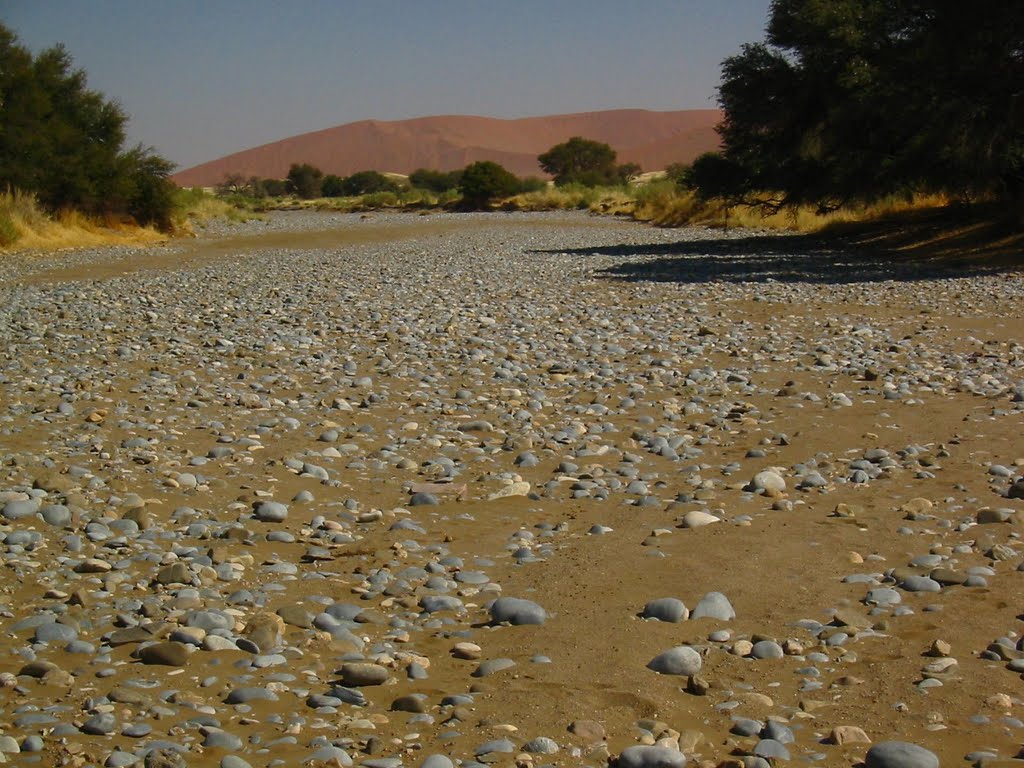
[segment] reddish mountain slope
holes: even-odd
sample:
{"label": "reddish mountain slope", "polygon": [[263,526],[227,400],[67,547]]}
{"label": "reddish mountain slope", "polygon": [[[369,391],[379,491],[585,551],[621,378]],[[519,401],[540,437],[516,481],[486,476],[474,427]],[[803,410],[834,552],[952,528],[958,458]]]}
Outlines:
{"label": "reddish mountain slope", "polygon": [[638,110],[616,110],[508,120],[473,116],[437,116],[390,122],[363,121],[305,134],[239,152],[181,171],[172,178],[181,186],[213,186],[230,174],[268,178],[285,178],[290,164],[308,162],[326,172],[343,176],[366,169],[407,174],[419,168],[454,170],[478,160],[494,160],[519,175],[543,175],[536,161],[537,155],[575,135],[610,144],[618,153],[619,162],[638,162],[644,170],[659,170],[674,162],[687,162],[719,145],[714,128],[722,116],[718,110],[692,110],[665,112]]}

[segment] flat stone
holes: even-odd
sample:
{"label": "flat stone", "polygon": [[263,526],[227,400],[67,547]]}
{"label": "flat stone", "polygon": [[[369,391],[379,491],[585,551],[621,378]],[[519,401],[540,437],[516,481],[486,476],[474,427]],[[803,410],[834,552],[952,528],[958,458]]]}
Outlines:
{"label": "flat stone", "polygon": [[182,643],[173,641],[164,641],[140,648],[137,652],[138,657],[143,664],[180,667],[185,665],[189,657],[188,646]]}
{"label": "flat stone", "polygon": [[350,662],[342,665],[341,676],[342,681],[345,685],[357,687],[381,685],[389,679],[390,674],[387,668],[376,664],[364,662]]}
{"label": "flat stone", "polygon": [[687,756],[677,749],[664,746],[635,745],[628,747],[621,752],[617,761],[618,768],[683,768],[687,762]]}
{"label": "flat stone", "polygon": [[936,755],[927,749],[911,743],[902,741],[889,741],[876,744],[868,750],[864,763],[864,768],[939,768],[940,764]]}

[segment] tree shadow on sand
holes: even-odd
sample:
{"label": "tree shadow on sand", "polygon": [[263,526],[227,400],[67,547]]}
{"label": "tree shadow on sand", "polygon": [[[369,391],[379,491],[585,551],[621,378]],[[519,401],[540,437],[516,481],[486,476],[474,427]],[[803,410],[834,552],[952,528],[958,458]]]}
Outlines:
{"label": "tree shadow on sand", "polygon": [[630,281],[696,283],[719,282],[759,282],[839,284],[932,280],[989,275],[1024,270],[1024,236],[995,221],[960,222],[931,213],[893,221],[851,225],[831,230],[826,234],[732,235],[712,230],[672,242],[638,245],[628,244],[568,250],[580,256],[597,255],[621,257],[625,260],[598,273],[603,278]]}

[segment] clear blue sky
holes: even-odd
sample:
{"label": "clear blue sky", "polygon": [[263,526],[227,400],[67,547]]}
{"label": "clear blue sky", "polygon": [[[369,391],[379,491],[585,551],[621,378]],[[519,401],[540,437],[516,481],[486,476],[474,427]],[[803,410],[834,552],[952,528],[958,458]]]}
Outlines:
{"label": "clear blue sky", "polygon": [[34,53],[60,41],[89,76],[89,86],[120,102],[131,117],[130,140],[152,146],[182,168],[282,138],[364,119],[395,120],[439,113],[515,117],[621,108],[668,110],[714,107],[721,60],[738,51],[740,44],[762,39],[771,0],[291,0],[1,0],[0,18]]}

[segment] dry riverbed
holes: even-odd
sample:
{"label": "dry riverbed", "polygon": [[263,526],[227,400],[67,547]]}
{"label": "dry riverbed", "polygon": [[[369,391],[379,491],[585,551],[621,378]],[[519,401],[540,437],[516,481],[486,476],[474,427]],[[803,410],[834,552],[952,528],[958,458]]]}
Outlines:
{"label": "dry riverbed", "polygon": [[895,261],[813,248],[803,239],[739,231],[665,230],[578,214],[375,216],[281,213],[164,247],[9,256],[0,269],[0,756],[17,765],[192,766],[605,766],[637,767],[802,765],[925,768],[950,765],[1014,766],[1024,740],[1024,541],[1024,273]]}

